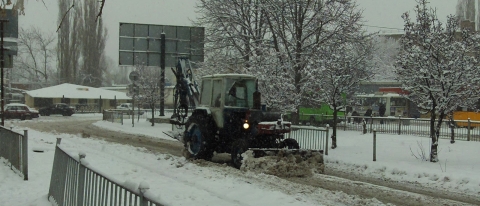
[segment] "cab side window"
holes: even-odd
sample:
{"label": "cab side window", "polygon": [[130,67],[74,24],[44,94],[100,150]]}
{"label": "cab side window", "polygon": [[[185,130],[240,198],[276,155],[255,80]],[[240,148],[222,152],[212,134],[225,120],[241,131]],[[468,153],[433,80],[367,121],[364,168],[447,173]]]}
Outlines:
{"label": "cab side window", "polygon": [[212,96],[211,94],[212,88],[212,81],[210,80],[205,80],[202,82],[201,95],[201,105],[210,105]]}
{"label": "cab side window", "polygon": [[213,83],[213,98],[214,98],[211,106],[215,107],[219,107],[221,106],[222,96],[221,98],[222,92],[222,80],[214,80]]}

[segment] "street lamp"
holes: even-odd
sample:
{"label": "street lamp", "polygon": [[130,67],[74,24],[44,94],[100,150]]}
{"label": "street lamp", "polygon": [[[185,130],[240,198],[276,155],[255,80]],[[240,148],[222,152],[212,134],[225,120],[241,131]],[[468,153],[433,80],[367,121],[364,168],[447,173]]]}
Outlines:
{"label": "street lamp", "polygon": [[5,63],[4,58],[5,60],[4,49],[4,23],[7,22],[8,22],[8,20],[2,19],[0,21],[0,45],[1,49],[0,53],[1,77],[1,108],[2,118],[1,125],[4,126],[5,126],[4,121],[5,123],[4,106],[5,104],[4,99],[4,95],[5,91],[4,86],[4,69]]}

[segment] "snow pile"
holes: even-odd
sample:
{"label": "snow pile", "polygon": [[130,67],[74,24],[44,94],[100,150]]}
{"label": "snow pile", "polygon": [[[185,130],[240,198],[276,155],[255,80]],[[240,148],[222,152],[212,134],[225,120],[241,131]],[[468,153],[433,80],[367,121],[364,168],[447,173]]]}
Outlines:
{"label": "snow pile", "polygon": [[243,171],[250,171],[258,173],[263,173],[280,177],[307,177],[311,176],[315,173],[324,173],[324,164],[323,155],[318,152],[303,150],[279,150],[276,155],[259,157],[255,158],[253,151],[250,150],[242,154],[243,159],[241,169]]}

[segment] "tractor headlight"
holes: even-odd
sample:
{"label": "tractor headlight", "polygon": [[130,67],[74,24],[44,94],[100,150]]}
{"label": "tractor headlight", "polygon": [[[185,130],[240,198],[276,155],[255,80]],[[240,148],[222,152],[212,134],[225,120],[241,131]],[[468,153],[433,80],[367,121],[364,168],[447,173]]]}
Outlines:
{"label": "tractor headlight", "polygon": [[249,129],[249,125],[250,126],[248,122],[249,121],[245,121],[243,125],[244,130],[245,129]]}

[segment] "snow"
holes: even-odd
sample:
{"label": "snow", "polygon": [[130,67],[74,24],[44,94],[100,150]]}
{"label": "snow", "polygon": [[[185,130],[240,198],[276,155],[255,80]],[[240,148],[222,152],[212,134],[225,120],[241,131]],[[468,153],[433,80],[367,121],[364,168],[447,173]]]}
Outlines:
{"label": "snow", "polygon": [[[165,205],[329,205],[358,205],[361,201],[366,205],[382,205],[378,200],[372,199],[365,202],[342,192],[333,192],[317,188],[312,193],[298,188],[298,185],[275,176],[237,170],[221,164],[217,167],[209,167],[178,157],[166,154],[154,154],[143,148],[107,142],[93,138],[82,138],[81,135],[61,134],[54,131],[47,133],[21,127],[21,123],[6,121],[6,127],[23,133],[23,129],[28,129],[29,137],[29,180],[25,181],[3,164],[0,164],[0,205],[20,206],[27,205],[50,206],[47,197],[53,161],[56,138],[62,138],[61,147],[72,155],[85,154],[85,163],[111,178],[136,188],[140,185]],[[355,173],[359,175],[404,182],[415,182],[422,185],[449,191],[455,191],[480,196],[480,161],[478,149],[480,142],[457,141],[451,145],[448,140],[441,139],[439,145],[439,163],[431,163],[413,157],[421,155],[422,149],[428,157],[429,138],[401,135],[376,134],[376,161],[373,161],[373,135],[369,133],[364,135],[356,131],[346,131],[338,130],[338,148],[329,151],[329,155],[325,157],[325,170],[332,168]],[[145,120],[135,121],[135,127],[128,121],[123,124],[101,121],[101,115],[88,115],[76,114],[71,118],[86,119],[99,119],[93,124],[100,127],[122,132],[175,141],[161,132],[172,130],[171,124],[157,124],[153,127]],[[43,121],[55,123],[55,117],[48,118],[28,121]],[[33,152],[32,148],[44,150],[43,153]],[[280,185],[287,189],[282,190],[274,185]]]}
{"label": "snow", "polygon": [[38,98],[62,98],[62,97],[66,98],[89,99],[97,99],[101,97],[103,99],[108,99],[127,100],[132,99],[127,96],[125,92],[112,91],[104,89],[85,86],[66,83],[58,85],[25,92],[30,96]]}

